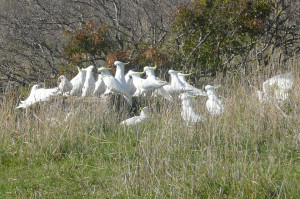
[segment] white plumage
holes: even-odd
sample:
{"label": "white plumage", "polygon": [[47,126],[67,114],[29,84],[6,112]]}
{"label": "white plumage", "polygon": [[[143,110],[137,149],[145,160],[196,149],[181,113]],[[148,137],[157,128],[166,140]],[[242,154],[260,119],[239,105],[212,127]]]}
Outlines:
{"label": "white plumage", "polygon": [[140,74],[144,73],[142,72],[136,72],[131,70],[131,71],[128,72],[128,75],[132,77],[133,83],[136,89],[136,90],[133,96],[135,96],[146,95],[146,94],[155,90],[167,84],[167,82],[157,79],[150,80],[148,79],[144,79],[140,78]]}
{"label": "white plumage", "polygon": [[128,93],[127,89],[122,86],[117,79],[113,76],[112,75],[108,70],[108,68],[102,67],[97,70],[100,72],[101,72],[103,80],[107,88],[108,89],[104,94],[107,93],[108,90],[110,91],[123,95],[125,99],[126,99],[130,106],[132,106],[132,98],[130,94]]}
{"label": "white plumage", "polygon": [[82,91],[83,86],[85,81],[86,74],[86,70],[84,69],[81,70],[78,66],[78,69],[79,73],[70,81],[73,86],[72,90],[70,91],[70,95],[80,96]]}
{"label": "white plumage", "polygon": [[198,122],[202,122],[206,120],[202,117],[202,116],[198,114],[194,111],[192,106],[195,100],[193,99],[194,95],[193,93],[188,92],[180,94],[179,98],[182,100],[182,109],[181,116],[187,123],[190,122],[194,122],[192,123]]}
{"label": "white plumage", "polygon": [[73,86],[69,80],[68,79],[68,78],[63,75],[61,75],[58,79],[59,83],[59,87],[58,85],[59,90],[63,93],[67,93],[71,91],[73,87]]}
{"label": "white plumage", "polygon": [[215,92],[215,87],[211,85],[207,85],[206,87],[205,85],[205,90],[208,96],[208,99],[206,103],[207,110],[213,115],[217,115],[222,113],[224,111],[225,107],[222,102],[217,95],[216,90]]}
{"label": "white plumage", "polygon": [[146,120],[149,116],[149,109],[148,107],[144,107],[141,111],[141,112],[140,116],[135,116],[131,118],[125,120],[121,122],[121,125],[125,125],[128,126],[132,125],[136,125]]}
{"label": "white plumage", "polygon": [[119,81],[122,86],[127,89],[125,77],[124,72],[124,65],[123,63],[119,61],[115,61],[114,64],[114,66],[116,66],[115,78]]}
{"label": "white plumage", "polygon": [[133,83],[133,80],[131,74],[130,76],[131,71],[131,69],[125,76],[125,78],[127,89],[131,96],[132,95],[135,93],[136,89]]}
{"label": "white plumage", "polygon": [[96,96],[100,96],[106,91],[106,87],[101,74],[100,75],[99,73],[98,78],[95,84],[95,88],[93,92],[93,95]]}
{"label": "white plumage", "polygon": [[174,70],[169,70],[168,73],[170,74],[171,82],[170,84],[166,85],[163,87],[170,95],[179,94],[184,92],[191,91],[191,89],[185,87],[185,85],[179,80],[178,76],[178,72]]}
{"label": "white plumage", "polygon": [[207,96],[207,93],[206,92],[199,89],[191,85],[186,81],[185,76],[191,75],[192,74],[188,74],[178,73],[178,77],[180,81],[184,84],[185,88],[192,90],[189,92],[191,92],[197,95],[202,96]]}
{"label": "white plumage", "polygon": [[91,96],[93,92],[95,89],[95,80],[93,75],[94,67],[93,65],[90,66],[84,69],[82,69],[86,71],[86,73],[85,82],[84,82],[82,90],[82,97]]}
{"label": "white plumage", "polygon": [[59,91],[60,91],[58,87],[49,89],[43,88],[39,88],[41,87],[37,84],[35,84],[32,88],[30,94],[26,100],[25,101],[21,101],[17,108],[28,108],[29,106],[38,102],[45,101],[49,100],[51,96],[55,96],[58,95]]}
{"label": "white plumage", "polygon": [[[145,78],[149,81],[155,81],[160,80],[159,78],[155,76],[154,70],[156,70],[157,66],[153,67],[146,66],[145,68],[144,66],[144,72],[146,72],[146,74],[147,78]],[[160,95],[164,97],[166,99],[170,101],[172,101],[172,96],[169,94],[167,92],[163,87],[161,87],[157,89],[156,90],[153,94],[155,97],[155,93]]]}
{"label": "white plumage", "polygon": [[289,94],[288,91],[292,88],[293,84],[293,77],[291,73],[284,73],[286,74],[281,74],[273,77],[269,79],[263,83],[263,91],[257,91],[259,101],[264,102],[268,102],[270,101],[270,97],[275,99],[278,103],[282,102],[287,99]]}

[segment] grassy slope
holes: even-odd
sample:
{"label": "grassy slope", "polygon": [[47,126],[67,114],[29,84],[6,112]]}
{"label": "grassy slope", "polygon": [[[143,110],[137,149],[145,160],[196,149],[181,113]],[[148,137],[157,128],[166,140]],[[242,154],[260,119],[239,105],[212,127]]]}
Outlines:
{"label": "grassy slope", "polygon": [[[258,103],[254,92],[242,86],[238,87],[234,84],[223,86],[219,92],[227,98],[223,100],[227,105],[226,112],[220,117],[210,118],[205,108],[205,98],[198,99],[197,111],[208,118],[207,122],[188,126],[180,119],[180,108],[161,101],[161,109],[159,114],[155,105],[152,105],[152,119],[138,127],[124,128],[118,125],[121,120],[127,117],[126,111],[107,112],[101,103],[75,103],[70,105],[62,104],[60,100],[31,108],[27,113],[23,110],[14,110],[15,100],[6,100],[0,105],[0,198],[82,198],[83,196],[93,198],[155,198],[271,198],[298,198],[300,194],[300,164],[299,131],[300,121],[299,106],[300,100],[299,89],[292,93],[290,100],[285,103],[283,110],[294,118],[285,118],[272,106],[263,107]],[[66,122],[63,121],[68,111],[75,112]],[[146,104],[156,104],[147,100]]]}

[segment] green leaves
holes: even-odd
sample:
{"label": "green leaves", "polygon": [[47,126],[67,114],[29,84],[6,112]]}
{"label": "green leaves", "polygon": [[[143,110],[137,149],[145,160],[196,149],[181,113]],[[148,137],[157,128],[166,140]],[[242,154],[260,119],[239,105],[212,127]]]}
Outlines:
{"label": "green leaves", "polygon": [[192,63],[195,65],[200,65],[206,68],[215,69],[221,69],[222,65],[230,56],[240,54],[242,56],[249,41],[253,40],[263,32],[263,24],[271,12],[273,5],[272,1],[266,0],[251,0],[245,1],[223,0],[217,0],[213,1],[209,0],[199,0],[178,8],[177,13],[173,27],[173,33],[178,35],[175,45],[181,44],[179,53],[183,59],[182,60],[186,65]]}

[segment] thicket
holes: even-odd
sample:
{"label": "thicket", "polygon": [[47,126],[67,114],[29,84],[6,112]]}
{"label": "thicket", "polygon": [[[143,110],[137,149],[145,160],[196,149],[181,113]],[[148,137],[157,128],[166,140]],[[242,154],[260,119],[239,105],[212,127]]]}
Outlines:
{"label": "thicket", "polygon": [[1,24],[0,49],[0,84],[3,90],[8,85],[13,86],[20,85],[24,86],[37,81],[43,81],[51,83],[62,73],[69,75],[75,71],[77,65],[84,67],[89,64],[94,64],[99,67],[102,63],[111,65],[115,60],[127,61],[131,62],[130,68],[140,69],[144,66],[156,63],[165,70],[172,68],[194,72],[197,77],[203,76],[214,75],[218,72],[225,74],[232,71],[245,74],[252,73],[254,63],[256,71],[266,66],[270,68],[269,61],[273,56],[280,57],[279,66],[284,65],[286,60],[299,53],[299,2],[295,0],[283,0],[279,1],[267,0],[253,0],[241,1],[227,0],[165,1],[121,1],[117,0],[109,1],[55,1],[29,0],[16,2],[12,1],[2,1],[0,19]]}

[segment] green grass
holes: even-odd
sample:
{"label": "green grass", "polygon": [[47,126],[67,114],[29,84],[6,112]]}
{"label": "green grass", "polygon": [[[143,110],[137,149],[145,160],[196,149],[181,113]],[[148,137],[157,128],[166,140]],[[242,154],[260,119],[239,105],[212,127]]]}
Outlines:
{"label": "green grass", "polygon": [[[290,99],[284,104],[283,110],[292,117],[284,117],[276,108],[267,105],[264,107],[258,103],[254,92],[245,86],[226,85],[218,92],[223,96],[227,106],[223,115],[218,117],[210,117],[205,108],[206,98],[199,98],[195,109],[207,118],[206,122],[188,126],[181,120],[179,107],[160,100],[160,112],[152,105],[152,119],[136,127],[124,128],[119,125],[120,121],[128,117],[126,109],[110,112],[102,102],[87,103],[64,103],[60,100],[44,103],[32,107],[27,111],[14,109],[16,104],[15,99],[6,97],[0,107],[0,198],[165,198],[300,198],[300,139],[299,130],[300,122],[299,109],[300,101],[299,90],[295,90]],[[65,114],[70,111],[75,113],[64,123]],[[157,104],[147,100],[142,101],[146,104]]]}

